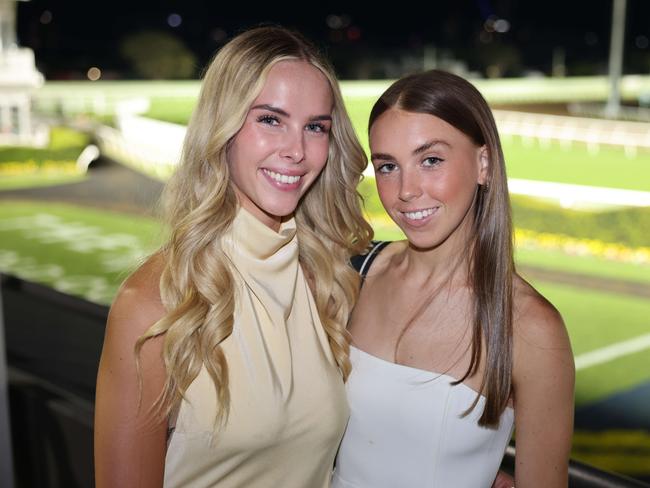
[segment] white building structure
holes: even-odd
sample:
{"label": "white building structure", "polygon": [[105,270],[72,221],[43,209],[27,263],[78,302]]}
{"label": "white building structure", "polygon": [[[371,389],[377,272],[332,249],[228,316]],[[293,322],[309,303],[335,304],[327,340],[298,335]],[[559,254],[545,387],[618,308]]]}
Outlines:
{"label": "white building structure", "polygon": [[43,146],[48,143],[48,130],[33,121],[31,106],[31,99],[33,91],[43,85],[44,79],[41,73],[36,70],[33,51],[28,48],[18,48],[15,29],[16,19],[16,0],[0,0],[0,145]]}

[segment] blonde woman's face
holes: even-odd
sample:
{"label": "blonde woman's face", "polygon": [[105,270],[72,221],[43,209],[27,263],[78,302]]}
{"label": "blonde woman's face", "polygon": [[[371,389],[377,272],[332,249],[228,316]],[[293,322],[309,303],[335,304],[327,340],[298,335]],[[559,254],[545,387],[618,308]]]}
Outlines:
{"label": "blonde woman's face", "polygon": [[428,249],[458,239],[465,242],[471,219],[470,211],[477,189],[477,184],[485,182],[488,161],[485,148],[477,146],[463,133],[440,118],[427,114],[409,112],[397,109],[389,109],[376,120],[370,131],[371,160],[375,170],[378,193],[387,212],[404,232],[410,242],[418,248]]}
{"label": "blonde woman's face", "polygon": [[278,229],[282,218],[293,213],[302,197],[321,172],[327,160],[333,99],[329,83],[325,77],[317,68],[303,61],[281,61],[271,68],[262,91],[252,104],[242,128],[234,137],[228,153],[228,162],[232,181],[241,206],[271,228]]}

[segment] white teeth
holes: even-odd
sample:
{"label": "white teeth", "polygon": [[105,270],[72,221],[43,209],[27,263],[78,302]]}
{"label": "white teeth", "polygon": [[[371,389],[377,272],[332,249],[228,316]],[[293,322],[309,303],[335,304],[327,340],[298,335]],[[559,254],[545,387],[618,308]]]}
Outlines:
{"label": "white teeth", "polygon": [[301,176],[293,176],[285,175],[266,169],[262,170],[273,179],[279,183],[288,184],[292,184],[298,182]]}
{"label": "white teeth", "polygon": [[434,213],[435,208],[429,208],[429,209],[414,211],[416,212],[403,212],[403,216],[404,214],[408,219],[413,220],[420,220]]}

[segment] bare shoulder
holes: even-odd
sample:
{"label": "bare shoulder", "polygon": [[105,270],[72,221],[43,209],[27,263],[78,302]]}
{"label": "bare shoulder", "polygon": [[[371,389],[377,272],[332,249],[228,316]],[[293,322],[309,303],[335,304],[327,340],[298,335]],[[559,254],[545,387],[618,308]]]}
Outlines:
{"label": "bare shoulder", "polygon": [[381,275],[389,269],[394,258],[402,253],[408,246],[408,241],[405,240],[401,241],[395,241],[390,243],[382,249],[373,262],[371,267],[368,271],[368,278]]}
{"label": "bare shoulder", "polygon": [[517,338],[526,342],[543,347],[569,347],[569,339],[563,319],[559,311],[542,295],[531,285],[519,276],[515,275],[513,282],[514,295],[513,324],[515,339],[517,343]]}
{"label": "bare shoulder", "polygon": [[514,361],[513,366],[513,380],[519,385],[528,378],[537,377],[542,373],[556,378],[567,384],[567,390],[572,390],[574,371],[573,355],[567,330],[562,317],[558,310],[532,286],[519,276],[514,277],[513,344]]}
{"label": "bare shoulder", "polygon": [[117,293],[110,310],[108,322],[108,329],[128,329],[130,335],[134,334],[139,337],[152,325],[160,319],[166,312],[161,299],[159,288],[160,278],[164,265],[164,258],[161,253],[157,253],[152,256],[124,281]]}

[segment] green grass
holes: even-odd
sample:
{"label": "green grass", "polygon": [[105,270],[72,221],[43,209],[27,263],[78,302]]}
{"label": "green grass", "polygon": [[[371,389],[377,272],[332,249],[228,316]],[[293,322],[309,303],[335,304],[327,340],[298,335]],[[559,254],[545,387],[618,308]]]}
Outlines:
{"label": "green grass", "polygon": [[133,269],[143,257],[157,247],[160,235],[159,225],[154,220],[130,215],[60,204],[21,202],[0,202],[0,270],[52,286],[56,289],[103,303],[110,303],[120,283],[129,271]]}
{"label": "green grass", "polygon": [[573,273],[600,278],[632,281],[646,285],[650,284],[650,266],[631,263],[620,262],[589,256],[582,256],[568,255],[560,251],[550,250],[532,250],[517,248],[515,254],[515,260],[518,265],[531,266],[557,271]]}
{"label": "green grass", "polygon": [[183,125],[187,125],[189,121],[192,112],[196,104],[196,98],[169,98],[165,99],[157,98],[152,98],[150,107],[145,116],[160,120]]}
{"label": "green grass", "polygon": [[628,158],[622,148],[610,146],[601,146],[596,154],[591,154],[584,143],[575,143],[570,147],[564,148],[557,142],[550,142],[546,148],[533,142],[530,146],[520,137],[503,137],[502,142],[509,177],[545,181],[644,191],[650,191],[650,150],[640,150],[634,158]]}
{"label": "green grass", "polygon": [[47,162],[58,161],[64,162],[75,161],[85,147],[89,142],[89,136],[75,130],[63,127],[53,127],[50,132],[50,139],[48,147],[44,148],[18,147],[4,147],[0,148],[0,163],[15,162],[24,162],[33,161],[37,165],[41,165]]}
{"label": "green grass", "polygon": [[346,108],[351,120],[358,138],[367,154],[370,154],[368,139],[368,120],[372,107],[376,100],[376,97],[345,96],[344,100]]}
{"label": "green grass", "polygon": [[38,173],[33,174],[5,176],[7,175],[0,175],[0,190],[6,190],[30,188],[52,186],[77,182],[83,181],[87,176],[84,174],[60,174]]}

